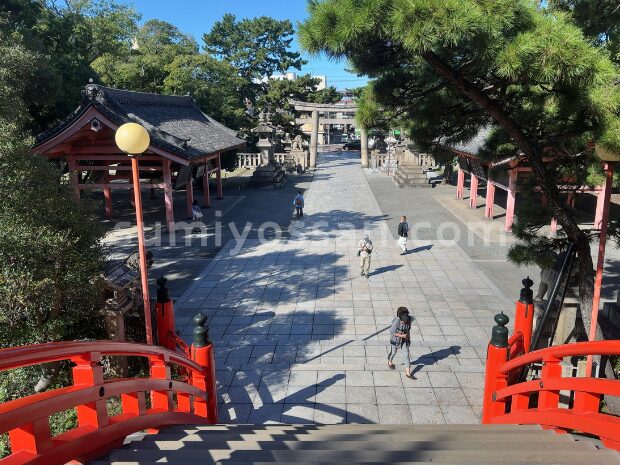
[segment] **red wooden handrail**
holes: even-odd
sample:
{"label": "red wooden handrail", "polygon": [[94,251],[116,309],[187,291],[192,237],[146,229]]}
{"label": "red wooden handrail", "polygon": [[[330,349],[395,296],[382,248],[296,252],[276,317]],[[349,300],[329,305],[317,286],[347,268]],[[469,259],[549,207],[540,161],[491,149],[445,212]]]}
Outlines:
{"label": "red wooden handrail", "polygon": [[620,355],[620,341],[616,340],[606,340],[602,341],[591,341],[554,346],[534,351],[515,359],[509,361],[501,367],[501,371],[504,375],[516,368],[522,367],[537,362],[543,361],[544,357],[549,356],[560,359],[567,357],[574,356],[601,355]]}
{"label": "red wooden handrail", "polygon": [[[620,450],[620,418],[600,412],[600,400],[605,395],[620,396],[620,380],[602,379],[586,377],[562,377],[561,361],[567,357],[595,355],[620,355],[620,341],[597,341],[568,344],[546,348],[523,354],[516,348],[523,342],[523,337],[519,331],[508,340],[505,326],[507,319],[503,314],[501,318],[495,317],[498,324],[494,329],[494,337],[488,347],[482,423],[537,424],[543,425],[559,430],[578,431],[598,436],[606,446]],[[524,367],[537,362],[543,364],[539,379],[528,381],[518,382],[518,375]],[[560,408],[560,391],[570,392],[568,408]]]}
{"label": "red wooden handrail", "polygon": [[167,357],[170,362],[180,365],[191,370],[201,371],[202,367],[182,355],[158,346],[119,342],[103,340],[104,341],[75,341],[38,344],[4,349],[0,349],[0,371],[16,368],[63,360],[68,360],[75,356],[90,352],[98,352],[106,356],[136,356],[143,357],[151,355],[157,355]]}
{"label": "red wooden handrail", "polygon": [[[191,359],[170,350],[156,346],[110,341],[48,343],[0,350],[0,371],[64,360],[73,361],[73,385],[25,397],[0,404],[0,434],[9,432],[11,455],[0,460],[0,465],[60,465],[72,460],[90,460],[120,445],[127,435],[140,430],[175,424],[217,422],[217,412],[213,348],[211,344],[191,347]],[[150,374],[148,378],[103,380],[102,356],[124,356],[143,357],[149,360]],[[54,437],[50,433],[49,419],[51,415],[73,408],[77,409],[78,427]],[[106,401],[112,397],[121,397],[122,414],[114,416],[108,416]],[[170,365],[182,367],[189,374],[187,383],[172,379]],[[150,392],[151,408],[147,408],[146,392]]]}

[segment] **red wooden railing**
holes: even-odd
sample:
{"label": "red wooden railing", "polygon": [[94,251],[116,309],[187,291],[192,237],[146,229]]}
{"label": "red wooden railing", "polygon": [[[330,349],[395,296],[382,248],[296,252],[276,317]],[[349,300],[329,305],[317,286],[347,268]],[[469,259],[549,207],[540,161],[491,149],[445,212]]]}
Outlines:
{"label": "red wooden railing", "polygon": [[[34,345],[0,350],[0,371],[64,360],[73,362],[73,385],[37,394],[0,404],[0,434],[9,433],[11,454],[0,461],[0,465],[35,464],[48,465],[63,464],[71,460],[87,461],[121,445],[127,435],[138,431],[172,424],[203,423],[217,423],[217,412],[213,348],[211,343],[191,345],[191,358],[161,347],[113,341],[94,341],[90,342],[65,342]],[[150,375],[146,378],[104,379],[102,362],[102,356],[127,356],[148,358]],[[51,436],[49,416],[72,408],[77,410],[77,428],[55,436]],[[106,400],[117,396],[121,399],[122,413],[114,416],[108,415]],[[172,380],[171,365],[176,365],[189,374],[187,382]],[[147,407],[146,392],[150,392],[150,406]],[[205,322],[203,317],[196,322],[200,325]]]}
{"label": "red wooden railing", "polygon": [[[514,335],[509,340],[506,325],[508,318],[504,314],[496,315],[492,338],[488,346],[482,419],[483,424],[537,424],[554,429],[559,432],[573,431],[598,436],[606,446],[620,450],[620,418],[600,411],[600,404],[604,396],[620,396],[620,380],[585,377],[562,377],[561,361],[568,357],[584,357],[590,355],[620,355],[620,341],[614,340],[577,343],[555,346],[526,353],[518,348],[520,340],[523,348],[527,352],[523,342],[531,333],[531,321],[523,326],[523,319],[519,322],[518,314],[529,302],[519,301],[517,305],[517,316]],[[519,375],[525,368],[534,363],[542,364],[539,379],[520,382]],[[567,408],[560,407],[560,391],[568,392],[570,401]]]}

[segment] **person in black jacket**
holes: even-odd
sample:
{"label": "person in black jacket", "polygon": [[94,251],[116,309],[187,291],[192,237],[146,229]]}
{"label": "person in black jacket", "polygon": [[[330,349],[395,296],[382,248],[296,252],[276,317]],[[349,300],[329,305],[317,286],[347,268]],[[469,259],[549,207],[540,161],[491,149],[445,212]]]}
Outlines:
{"label": "person in black jacket", "polygon": [[398,226],[398,238],[399,236],[398,242],[401,249],[401,255],[405,255],[407,252],[407,241],[409,230],[409,226],[406,220],[406,216],[403,215],[400,222]]}
{"label": "person in black jacket", "polygon": [[402,350],[405,364],[405,374],[408,378],[415,379],[411,371],[410,353],[409,349],[410,343],[410,331],[412,319],[409,314],[409,310],[405,307],[399,307],[397,310],[397,315],[392,321],[390,329],[390,350],[387,363],[390,369],[396,368],[393,362],[398,350]]}

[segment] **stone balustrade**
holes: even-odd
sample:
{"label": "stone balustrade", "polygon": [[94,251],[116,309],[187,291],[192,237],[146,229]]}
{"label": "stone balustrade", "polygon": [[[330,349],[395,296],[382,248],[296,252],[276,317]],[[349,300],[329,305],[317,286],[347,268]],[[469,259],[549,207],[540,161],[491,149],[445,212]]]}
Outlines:
{"label": "stone balustrade", "polygon": [[237,153],[238,161],[238,167],[243,168],[250,169],[258,167],[260,164],[260,153]]}
{"label": "stone balustrade", "polygon": [[[284,167],[289,171],[296,171],[297,166],[301,166],[301,170],[304,171],[309,166],[308,151],[292,151],[290,152],[282,152],[273,154],[274,161]],[[238,153],[238,168],[255,169],[261,164],[260,153]]]}

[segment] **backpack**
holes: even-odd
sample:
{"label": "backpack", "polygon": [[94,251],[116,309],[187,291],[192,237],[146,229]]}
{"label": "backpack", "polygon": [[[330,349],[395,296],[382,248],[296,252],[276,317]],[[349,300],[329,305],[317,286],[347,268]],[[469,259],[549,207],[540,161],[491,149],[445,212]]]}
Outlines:
{"label": "backpack", "polygon": [[303,206],[302,205],[302,199],[298,197],[298,198],[295,199],[295,205],[299,207]]}

